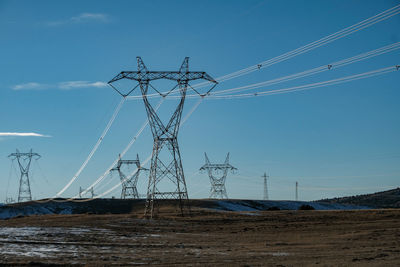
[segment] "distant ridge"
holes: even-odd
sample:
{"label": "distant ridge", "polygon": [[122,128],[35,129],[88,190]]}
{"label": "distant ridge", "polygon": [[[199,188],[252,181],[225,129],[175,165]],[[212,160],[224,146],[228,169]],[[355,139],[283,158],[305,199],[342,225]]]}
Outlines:
{"label": "distant ridge", "polygon": [[355,205],[366,206],[374,208],[400,208],[400,188],[369,194],[360,195],[345,197],[329,199],[323,199],[316,202],[323,203],[329,203],[348,204]]}

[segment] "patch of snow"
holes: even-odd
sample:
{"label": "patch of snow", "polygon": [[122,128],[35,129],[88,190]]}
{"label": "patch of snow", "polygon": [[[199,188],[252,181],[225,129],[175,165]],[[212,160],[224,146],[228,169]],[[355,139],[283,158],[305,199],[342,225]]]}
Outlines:
{"label": "patch of snow", "polygon": [[273,256],[289,256],[290,254],[286,252],[275,252],[270,254]]}
{"label": "patch of snow", "polygon": [[40,246],[29,244],[30,245],[18,244],[4,244],[1,249],[0,251],[0,255],[15,255],[20,256],[31,257],[50,258],[55,256],[51,255],[53,254],[60,251],[61,250],[53,245],[40,245]]}

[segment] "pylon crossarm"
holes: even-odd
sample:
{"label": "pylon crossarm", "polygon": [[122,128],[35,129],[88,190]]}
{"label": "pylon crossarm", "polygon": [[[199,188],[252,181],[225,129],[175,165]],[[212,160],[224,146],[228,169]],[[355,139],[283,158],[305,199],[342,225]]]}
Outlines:
{"label": "pylon crossarm", "polygon": [[177,71],[149,71],[145,72],[137,71],[122,71],[108,82],[109,84],[118,81],[122,79],[127,79],[136,81],[141,82],[145,81],[147,82],[156,80],[165,79],[176,81],[187,80],[187,81],[203,79],[209,81],[213,83],[218,83],[212,77],[205,72],[197,71],[192,71],[184,73]]}

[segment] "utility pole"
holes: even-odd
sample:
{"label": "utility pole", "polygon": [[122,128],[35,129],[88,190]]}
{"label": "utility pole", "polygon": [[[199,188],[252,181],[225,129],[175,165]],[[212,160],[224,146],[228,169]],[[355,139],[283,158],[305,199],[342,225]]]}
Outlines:
{"label": "utility pole", "polygon": [[269,199],[267,187],[267,178],[269,178],[269,177],[266,173],[266,171],[262,177],[264,178],[264,191],[263,198],[264,200],[268,200]]}
{"label": "utility pole", "polygon": [[[117,161],[117,166],[111,169],[110,172],[115,171],[117,171],[120,177],[122,189],[121,195],[121,199],[131,198],[135,199],[139,199],[140,198],[139,194],[137,190],[137,184],[139,176],[140,171],[147,171],[149,170],[145,168],[140,165],[139,155],[138,157],[138,154],[136,160],[122,160],[120,156],[118,162]],[[125,175],[122,169],[123,165],[136,165],[136,171],[132,174],[127,174],[131,176],[129,176]]]}
{"label": "utility pole", "polygon": [[[180,126],[183,108],[188,87],[190,88],[202,97],[206,96],[215,86],[217,83],[213,78],[203,71],[189,71],[189,57],[185,58],[179,70],[180,71],[149,71],[140,57],[137,57],[138,71],[122,71],[107,83],[123,97],[128,97],[139,85],[153,137],[153,148],[147,193],[147,198],[145,210],[145,217],[153,218],[154,206],[154,202],[158,199],[166,199],[170,198],[178,200],[182,216],[184,213],[184,202],[188,205],[188,194],[183,169],[181,157],[177,139]],[[162,97],[167,97],[172,91],[178,91],[180,95],[176,95],[179,102],[174,112],[165,125],[162,121],[148,98],[149,87],[151,88]],[[189,85],[189,82],[194,80],[204,80],[214,85],[205,94],[201,94],[195,89]],[[124,93],[113,85],[113,84],[123,79],[127,79],[137,82],[136,86],[128,92]],[[152,81],[167,80],[176,82],[175,86],[166,93],[156,89]],[[161,189],[160,181],[164,179],[169,184],[168,189]]]}
{"label": "utility pole", "polygon": [[31,148],[30,152],[26,153],[22,153],[17,150],[16,148],[16,152],[9,155],[8,157],[12,160],[18,159],[17,160],[19,166],[21,174],[20,175],[19,191],[18,196],[18,202],[28,201],[32,201],[32,197],[29,178],[29,171],[32,159],[33,158],[37,160],[41,157],[38,153],[33,153]]}
{"label": "utility pole", "polygon": [[295,200],[298,201],[298,183],[296,180],[295,187]]}
{"label": "utility pole", "polygon": [[[207,171],[210,179],[211,187],[210,194],[210,198],[219,199],[228,199],[228,197],[225,186],[225,183],[228,171],[231,170],[232,172],[237,169],[231,165],[229,163],[229,152],[227,155],[225,162],[222,164],[211,164],[206,153],[205,154],[205,165],[203,165],[200,169],[200,171]],[[221,171],[222,172],[222,176],[218,177],[215,176]]]}

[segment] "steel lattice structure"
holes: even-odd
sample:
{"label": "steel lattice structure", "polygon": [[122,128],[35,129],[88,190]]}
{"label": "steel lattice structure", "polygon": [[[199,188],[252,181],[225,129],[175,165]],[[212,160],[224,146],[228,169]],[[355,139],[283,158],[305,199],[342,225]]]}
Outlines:
{"label": "steel lattice structure", "polygon": [[[138,154],[136,160],[122,160],[121,157],[119,159],[117,163],[117,166],[111,169],[110,172],[115,171],[117,171],[120,177],[122,189],[121,194],[121,199],[125,199],[129,198],[134,199],[138,199],[140,198],[139,194],[137,190],[137,184],[140,172],[141,171],[147,171],[149,170],[145,168],[140,165],[140,162]],[[131,176],[127,176],[122,170],[122,166],[125,165],[136,165],[137,170],[132,174],[128,174]]]}
{"label": "steel lattice structure", "polygon": [[17,159],[17,160],[21,174],[20,175],[20,179],[18,197],[18,202],[29,201],[33,200],[32,199],[31,189],[30,187],[29,172],[32,159],[33,158],[38,159],[41,157],[38,153],[34,153],[31,148],[30,152],[26,153],[22,153],[18,151],[18,148],[15,153],[10,154],[8,157],[13,160]]}
{"label": "steel lattice structure", "polygon": [[[138,71],[123,71],[108,82],[121,96],[125,97],[129,95],[139,86],[141,91],[142,96],[153,137],[153,149],[152,153],[146,204],[145,212],[145,216],[152,218],[154,211],[154,203],[156,199],[165,199],[170,198],[179,200],[179,204],[182,216],[184,212],[184,202],[188,200],[188,195],[177,138],[179,130],[183,108],[188,87],[192,88],[198,94],[203,97],[209,93],[214,88],[217,83],[214,79],[205,72],[201,71],[189,71],[189,57],[185,58],[179,70],[180,71],[148,71],[141,58],[137,56]],[[178,105],[166,125],[163,123],[148,99],[148,95],[149,87],[150,87],[163,97],[177,90],[180,96]],[[111,84],[122,79],[134,80],[138,83],[133,89],[126,93],[122,92]],[[165,79],[176,82],[175,86],[165,94],[154,87],[151,83],[152,81]],[[201,94],[188,83],[195,80],[205,80],[214,85],[205,94]],[[171,191],[164,191],[156,185],[165,178],[168,179],[176,189]],[[162,158],[160,153],[169,155]]]}
{"label": "steel lattice structure", "polygon": [[95,196],[94,189],[92,186],[91,188],[86,190],[87,189],[83,189],[81,186],[79,189],[79,198],[82,198],[82,195],[85,194],[89,193],[90,191],[91,195],[91,198],[94,198]]}
{"label": "steel lattice structure", "polygon": [[[211,163],[206,153],[205,154],[205,164],[200,169],[200,171],[206,171],[209,175],[211,186],[210,194],[210,198],[218,199],[222,199],[224,198],[228,199],[228,197],[225,186],[226,176],[227,178],[228,171],[234,171],[238,169],[229,164],[229,152],[223,164],[215,164]],[[216,177],[219,173],[223,173],[220,177]]]}
{"label": "steel lattice structure", "polygon": [[268,200],[269,198],[268,193],[267,182],[267,178],[269,178],[269,177],[265,172],[263,176],[262,176],[264,179],[264,189],[263,196],[263,200]]}

